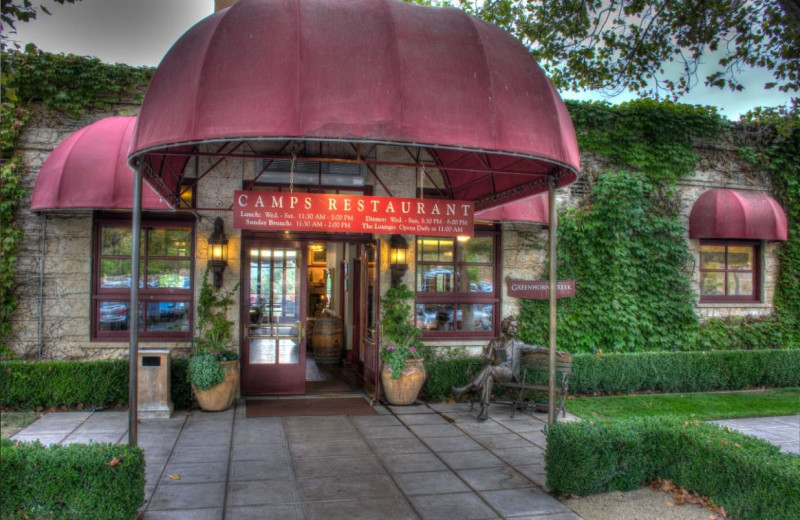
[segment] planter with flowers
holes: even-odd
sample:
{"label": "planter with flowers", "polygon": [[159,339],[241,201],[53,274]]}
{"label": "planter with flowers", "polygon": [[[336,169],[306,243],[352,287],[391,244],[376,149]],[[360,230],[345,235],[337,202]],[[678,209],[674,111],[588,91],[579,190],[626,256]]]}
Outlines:
{"label": "planter with flowers", "polygon": [[223,291],[217,294],[208,280],[208,270],[205,271],[197,308],[198,319],[193,351],[188,363],[188,378],[191,383],[194,394],[200,408],[205,411],[221,411],[231,407],[239,386],[238,353],[232,348],[233,330],[235,323],[227,318],[228,307],[233,303],[231,296],[237,289],[239,284],[230,291]]}
{"label": "planter with flowers", "polygon": [[413,323],[411,304],[407,303],[409,299],[413,299],[414,294],[404,285],[389,289],[381,301],[381,344],[380,355],[382,360],[381,383],[387,401],[393,405],[408,405],[414,403],[425,381],[426,373],[421,352],[422,344],[419,339],[421,332]]}

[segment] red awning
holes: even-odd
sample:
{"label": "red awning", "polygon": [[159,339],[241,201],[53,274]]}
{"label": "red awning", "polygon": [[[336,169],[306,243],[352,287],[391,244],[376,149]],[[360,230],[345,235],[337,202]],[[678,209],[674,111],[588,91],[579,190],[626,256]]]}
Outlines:
{"label": "red awning", "polygon": [[787,217],[778,202],[765,193],[722,189],[713,189],[705,192],[698,198],[691,210],[689,222],[689,238],[712,239],[750,239],[784,241],[788,241],[788,232]]}
{"label": "red awning", "polygon": [[548,198],[546,194],[541,194],[535,196],[494,207],[476,212],[474,216],[475,220],[485,220],[495,222],[520,222],[537,223],[547,225],[549,222]]}
{"label": "red awning", "polygon": [[[38,175],[32,197],[31,210],[76,209],[131,209],[133,198],[133,173],[126,163],[126,159],[135,125],[136,117],[111,117],[97,121],[71,134],[54,149],[45,161]],[[169,210],[170,206],[149,186],[144,186],[142,207],[149,210]]]}
{"label": "red awning", "polygon": [[[580,167],[577,139],[565,105],[526,48],[504,31],[453,8],[429,8],[392,0],[242,0],[196,24],[175,43],[156,70],[143,102],[129,160],[143,159],[147,179],[164,185],[157,187],[164,196],[174,196],[180,179],[157,165],[160,157],[197,153],[192,147],[201,143],[249,141],[332,141],[350,143],[384,143],[426,148],[445,174],[446,188],[453,199],[474,200],[479,208],[502,204],[547,190],[547,176],[556,177],[559,188],[573,182]],[[237,158],[253,150],[253,146],[236,149]]]}

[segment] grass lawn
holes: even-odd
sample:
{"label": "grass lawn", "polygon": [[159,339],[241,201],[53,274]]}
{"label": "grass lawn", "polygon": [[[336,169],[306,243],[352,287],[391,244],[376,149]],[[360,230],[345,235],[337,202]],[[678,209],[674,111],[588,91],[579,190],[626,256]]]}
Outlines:
{"label": "grass lawn", "polygon": [[30,411],[25,411],[21,412],[0,412],[0,434],[2,438],[9,438],[17,433],[33,422],[41,416],[41,413]]}
{"label": "grass lawn", "polygon": [[711,420],[744,417],[778,416],[800,414],[800,388],[785,388],[750,392],[714,393],[664,394],[623,396],[581,397],[568,400],[566,405],[567,411],[582,418],[620,418],[666,416],[702,420]]}

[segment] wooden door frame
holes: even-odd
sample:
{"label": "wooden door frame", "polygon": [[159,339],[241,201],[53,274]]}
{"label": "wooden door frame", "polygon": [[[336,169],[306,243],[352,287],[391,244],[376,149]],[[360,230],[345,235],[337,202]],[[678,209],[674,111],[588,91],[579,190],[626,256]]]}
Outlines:
{"label": "wooden door frame", "polygon": [[[245,387],[249,354],[247,350],[250,302],[246,298],[245,293],[250,294],[249,288],[245,289],[245,283],[249,278],[249,257],[248,252],[252,247],[272,249],[295,249],[299,251],[298,265],[300,270],[299,276],[300,283],[297,307],[298,319],[304,332],[307,327],[307,251],[308,243],[301,240],[280,240],[270,237],[247,236],[243,234],[240,251],[240,289],[239,293],[240,305],[239,342],[242,376],[240,380],[240,394],[244,396],[251,395],[281,395],[285,392],[279,392],[272,394],[254,394],[245,392]],[[302,394],[305,394],[305,374],[308,340],[303,332],[303,341],[301,341],[300,360],[302,367]],[[284,394],[299,395],[297,391],[291,391]]]}

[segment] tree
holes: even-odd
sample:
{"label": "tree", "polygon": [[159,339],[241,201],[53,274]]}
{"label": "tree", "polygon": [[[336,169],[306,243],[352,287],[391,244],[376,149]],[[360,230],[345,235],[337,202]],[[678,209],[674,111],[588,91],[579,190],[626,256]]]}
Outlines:
{"label": "tree", "polygon": [[571,90],[592,89],[615,95],[627,90],[642,96],[657,97],[667,95],[677,98],[699,83],[698,68],[716,64],[711,73],[702,79],[706,85],[738,91],[744,89],[739,78],[744,67],[761,67],[771,72],[773,78],[764,87],[795,93],[800,87],[800,0],[711,0],[700,2],[676,0],[435,0],[435,4],[457,6],[471,14],[503,27],[524,43],[558,88]]}

